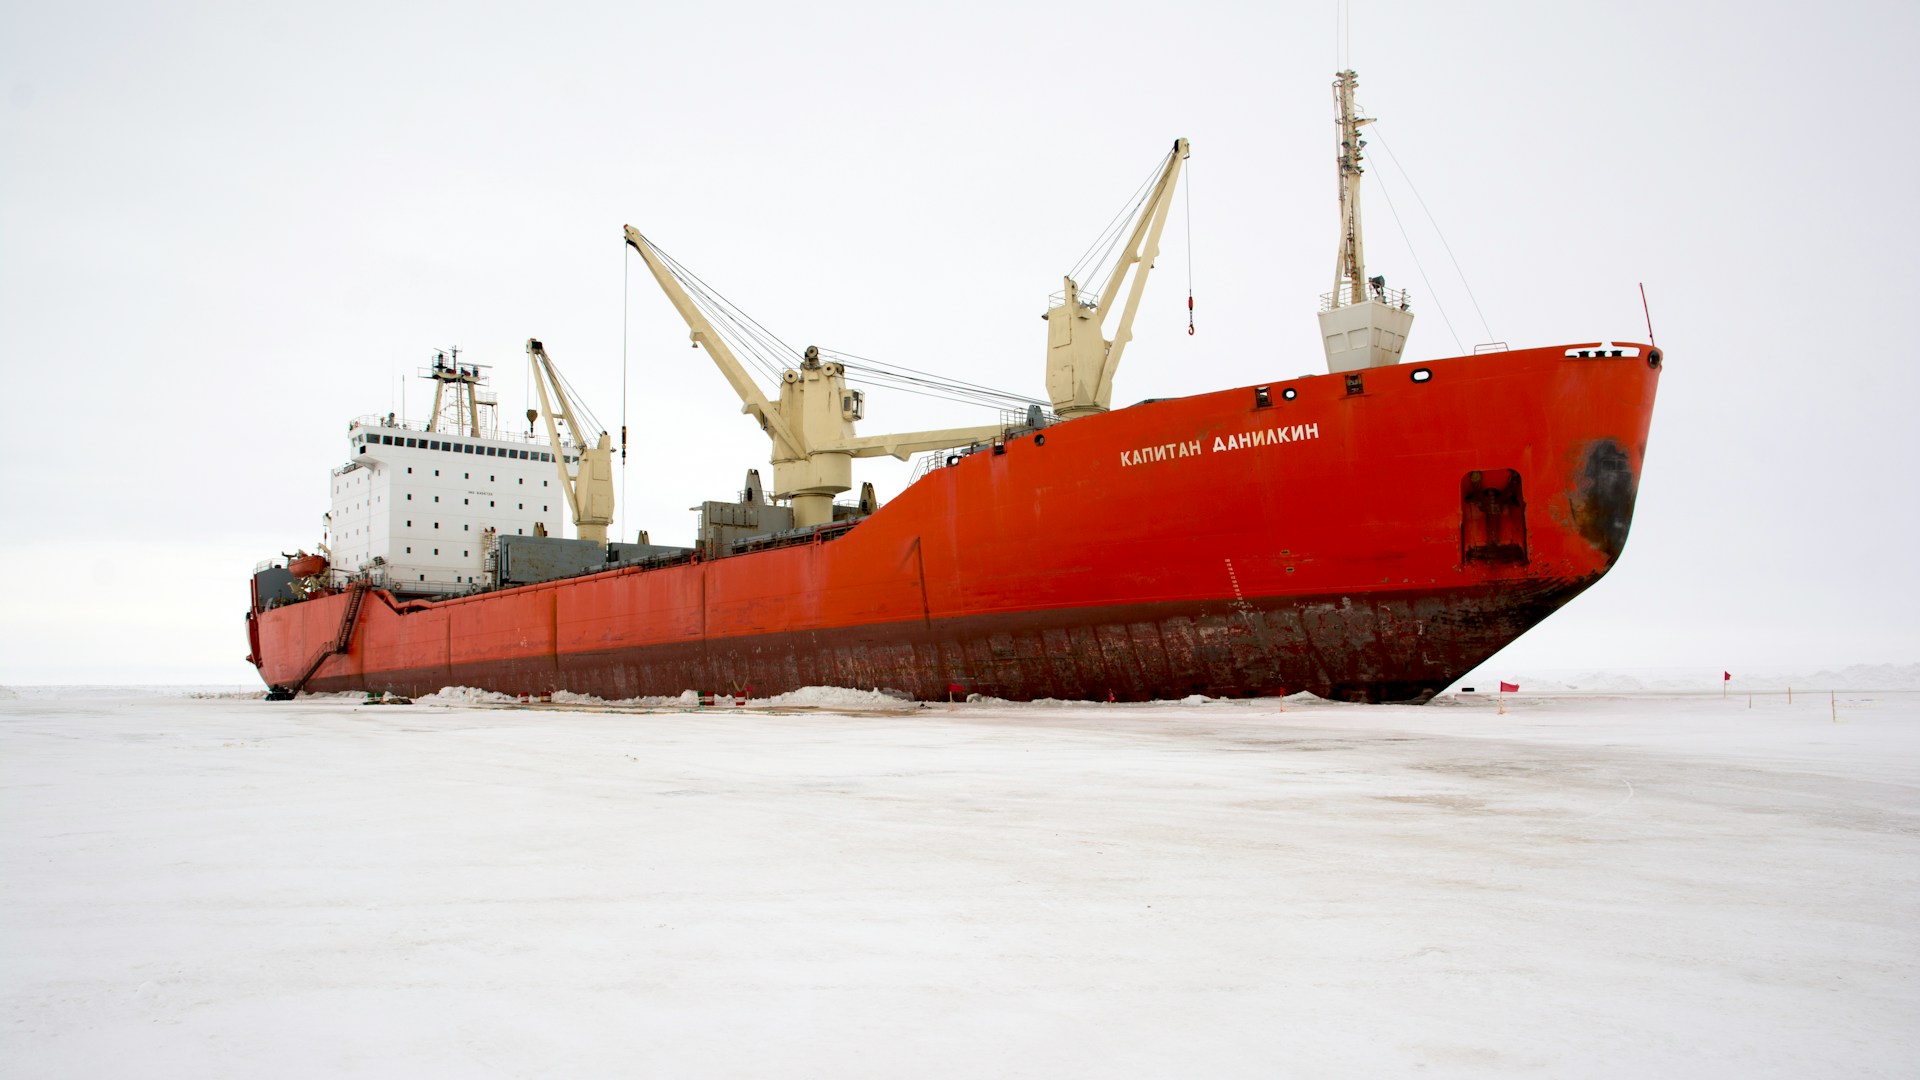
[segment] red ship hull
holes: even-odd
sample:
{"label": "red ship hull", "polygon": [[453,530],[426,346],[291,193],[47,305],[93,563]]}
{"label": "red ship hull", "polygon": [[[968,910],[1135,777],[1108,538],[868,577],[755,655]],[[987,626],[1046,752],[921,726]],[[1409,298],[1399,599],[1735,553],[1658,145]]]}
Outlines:
{"label": "red ship hull", "polygon": [[291,687],[318,661],[305,689],[421,693],[456,684],[516,694],[566,690],[612,698],[699,691],[774,694],[810,684],[894,688],[927,700],[959,691],[1008,698],[1148,699],[1309,692],[1350,700],[1423,702],[1595,582],[1618,558],[1628,533],[1660,369],[1658,350],[1627,345],[1620,356],[1570,356],[1568,346],[1481,355],[1341,375],[1316,376],[1139,405],[1063,423],[931,472],[856,526],[791,546],[650,569],[634,568],[438,601],[401,601],[376,590],[359,602],[342,652],[322,657],[340,638],[350,592],[248,613],[253,659],[269,687]]}

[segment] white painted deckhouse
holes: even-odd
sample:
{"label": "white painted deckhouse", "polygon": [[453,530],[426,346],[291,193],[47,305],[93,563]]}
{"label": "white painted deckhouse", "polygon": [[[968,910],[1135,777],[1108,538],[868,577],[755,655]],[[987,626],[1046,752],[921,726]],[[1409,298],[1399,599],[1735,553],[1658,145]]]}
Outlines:
{"label": "white painted deckhouse", "polygon": [[[362,417],[350,423],[348,461],[331,471],[331,509],[322,526],[333,567],[402,593],[443,594],[466,592],[488,580],[499,535],[561,535],[568,502],[554,460],[555,448],[545,441],[496,429],[494,399],[478,389],[486,381],[478,365],[458,363],[457,353],[436,355],[433,368],[421,373],[437,382],[435,417],[422,424],[387,415]],[[578,448],[564,441],[558,452],[571,471],[577,466]],[[451,386],[455,391],[449,403],[439,391]]]}

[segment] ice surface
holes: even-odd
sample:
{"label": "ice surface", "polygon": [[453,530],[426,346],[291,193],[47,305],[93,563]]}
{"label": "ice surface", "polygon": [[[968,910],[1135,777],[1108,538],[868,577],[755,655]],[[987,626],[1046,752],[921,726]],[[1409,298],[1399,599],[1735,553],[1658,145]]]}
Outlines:
{"label": "ice surface", "polygon": [[896,710],[911,706],[911,702],[879,690],[862,690],[847,688],[814,686],[801,689],[752,703],[773,706],[805,707],[832,710]]}
{"label": "ice surface", "polygon": [[431,707],[136,694],[30,695],[0,702],[1,1075],[41,1077],[636,1076],[1703,1076],[1912,1075],[1920,1031],[1920,695],[1874,692],[1811,697],[1526,697],[1446,696],[1424,709],[1286,701],[1026,706],[790,703],[748,709]]}
{"label": "ice surface", "polygon": [[462,686],[442,687],[434,693],[414,699],[416,704],[447,705],[514,704],[518,698],[502,693]]}
{"label": "ice surface", "polygon": [[[1636,692],[1721,693],[1724,668],[1658,668],[1629,671],[1573,671],[1567,670],[1517,671],[1488,664],[1458,681],[1456,685],[1492,690],[1500,679],[1521,684],[1522,692],[1632,693]],[[1750,670],[1730,660],[1732,679],[1727,688],[1732,693],[1784,693],[1788,688],[1811,692],[1879,690],[1920,690],[1920,663],[1905,664],[1849,665],[1842,668],[1786,673]]]}

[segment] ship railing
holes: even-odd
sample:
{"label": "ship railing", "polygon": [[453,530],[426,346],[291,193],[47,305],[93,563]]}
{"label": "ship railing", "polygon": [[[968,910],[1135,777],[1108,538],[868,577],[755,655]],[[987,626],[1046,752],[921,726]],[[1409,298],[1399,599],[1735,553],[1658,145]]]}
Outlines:
{"label": "ship railing", "polygon": [[690,549],[685,551],[644,557],[610,564],[608,568],[637,568],[643,570],[653,570],[698,561],[699,557],[699,549]]}
{"label": "ship railing", "polygon": [[386,572],[386,567],[378,566],[354,572],[332,567],[327,573],[327,588],[337,592],[346,590],[356,582],[408,597],[432,596],[442,598],[471,594],[488,590],[491,586],[488,581],[461,582],[411,581],[398,579]]}
{"label": "ship railing", "polygon": [[[1085,309],[1092,309],[1097,308],[1100,300],[1100,294],[1087,290],[1082,290],[1079,294],[1079,302],[1081,307]],[[1064,306],[1066,302],[1066,294],[1064,289],[1050,293],[1048,300],[1049,309]]]}
{"label": "ship railing", "polygon": [[1337,291],[1320,295],[1320,312],[1325,313],[1334,310],[1336,306],[1343,307],[1366,301],[1374,301],[1403,310],[1408,310],[1411,298],[1407,291],[1392,288],[1376,289],[1369,286],[1359,300],[1354,299],[1352,285],[1344,283]]}
{"label": "ship railing", "polygon": [[801,528],[739,540],[729,545],[728,553],[734,555],[804,544],[823,543],[836,538],[858,525],[862,519],[850,519],[814,526]]}
{"label": "ship railing", "polygon": [[999,417],[1002,434],[996,442],[975,442],[960,446],[926,452],[916,458],[908,480],[909,486],[931,472],[956,464],[967,456],[990,448],[995,445],[1052,426],[1060,421],[1059,416],[1041,406],[1035,405],[1023,410],[999,410]]}
{"label": "ship railing", "polygon": [[918,457],[910,474],[909,486],[934,471],[956,464],[966,456],[988,449],[991,444],[985,443],[974,443],[963,446],[927,452]]}
{"label": "ship railing", "polygon": [[[350,427],[374,428],[389,431],[409,431],[425,433],[429,431],[429,423],[425,421],[390,419],[385,415],[371,414],[357,417],[350,423]],[[530,433],[526,434],[494,428],[484,429],[478,437],[463,430],[442,430],[433,433],[462,438],[474,438],[542,445],[546,444],[545,437]],[[563,438],[562,443],[570,446],[574,444]]]}
{"label": "ship railing", "polygon": [[1049,427],[1059,422],[1059,416],[1043,406],[1036,404],[1019,410],[1003,409],[999,410],[999,420],[1004,438],[1013,438],[1031,431]]}

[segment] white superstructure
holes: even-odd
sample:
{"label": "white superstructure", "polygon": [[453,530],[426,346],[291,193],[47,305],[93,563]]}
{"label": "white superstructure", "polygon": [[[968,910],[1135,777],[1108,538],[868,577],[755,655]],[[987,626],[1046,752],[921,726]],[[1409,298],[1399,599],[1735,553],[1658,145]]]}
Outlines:
{"label": "white superstructure", "polygon": [[[366,573],[374,582],[401,592],[442,594],[462,592],[488,581],[499,535],[562,535],[568,501],[550,443],[497,430],[477,413],[468,394],[466,414],[450,425],[441,416],[423,424],[388,417],[363,417],[350,423],[348,460],[330,475],[331,509],[323,524],[332,567],[350,574]],[[579,449],[566,442],[558,450],[570,473],[577,467]],[[436,357],[436,373],[447,366]]]}

